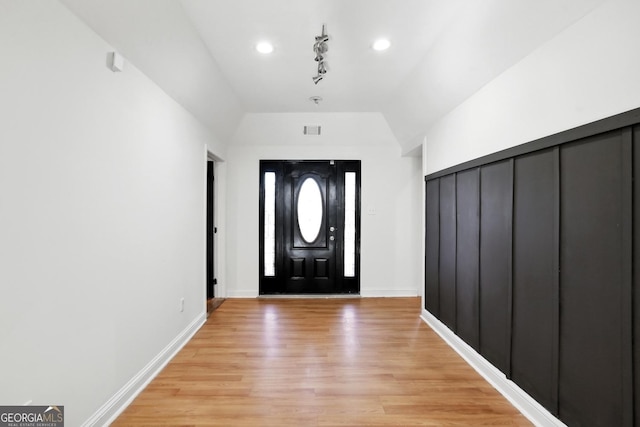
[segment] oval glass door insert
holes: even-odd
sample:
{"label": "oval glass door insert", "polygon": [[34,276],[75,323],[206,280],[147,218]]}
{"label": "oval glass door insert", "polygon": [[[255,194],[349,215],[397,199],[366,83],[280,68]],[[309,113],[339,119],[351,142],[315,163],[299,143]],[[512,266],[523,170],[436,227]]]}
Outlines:
{"label": "oval glass door insert", "polygon": [[298,197],[297,206],[297,211],[298,225],[301,235],[305,242],[310,243],[314,242],[317,238],[321,228],[324,213],[321,192],[317,182],[313,178],[307,177],[301,186]]}

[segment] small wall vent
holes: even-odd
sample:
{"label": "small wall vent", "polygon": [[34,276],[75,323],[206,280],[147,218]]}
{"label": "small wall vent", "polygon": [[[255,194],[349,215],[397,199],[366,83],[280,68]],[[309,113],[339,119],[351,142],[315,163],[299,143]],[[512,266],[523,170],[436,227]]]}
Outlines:
{"label": "small wall vent", "polygon": [[320,135],[321,133],[321,126],[317,125],[318,126],[304,126],[304,127],[303,131],[304,135]]}

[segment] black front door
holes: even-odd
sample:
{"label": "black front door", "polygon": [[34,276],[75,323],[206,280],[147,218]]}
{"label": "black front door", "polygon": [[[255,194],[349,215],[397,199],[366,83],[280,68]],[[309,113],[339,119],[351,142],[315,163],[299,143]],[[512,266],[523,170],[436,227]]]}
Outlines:
{"label": "black front door", "polygon": [[260,249],[261,253],[260,274],[260,294],[330,294],[359,292],[359,161],[262,161],[261,166],[260,220],[261,228]]}
{"label": "black front door", "polygon": [[335,166],[325,162],[307,162],[297,164],[288,162],[284,166],[284,204],[283,245],[285,293],[336,293],[336,248],[337,220],[336,173]]}

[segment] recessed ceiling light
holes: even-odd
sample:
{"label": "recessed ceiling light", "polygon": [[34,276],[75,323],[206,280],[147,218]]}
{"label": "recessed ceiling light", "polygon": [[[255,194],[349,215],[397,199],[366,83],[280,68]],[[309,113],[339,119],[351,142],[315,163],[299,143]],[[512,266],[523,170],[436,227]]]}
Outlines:
{"label": "recessed ceiling light", "polygon": [[387,39],[379,39],[374,42],[372,46],[374,50],[379,51],[383,51],[389,48],[390,46],[390,41]]}
{"label": "recessed ceiling light", "polygon": [[260,42],[256,45],[256,49],[259,53],[266,54],[272,53],[274,49],[273,45],[269,42],[263,41],[264,42]]}

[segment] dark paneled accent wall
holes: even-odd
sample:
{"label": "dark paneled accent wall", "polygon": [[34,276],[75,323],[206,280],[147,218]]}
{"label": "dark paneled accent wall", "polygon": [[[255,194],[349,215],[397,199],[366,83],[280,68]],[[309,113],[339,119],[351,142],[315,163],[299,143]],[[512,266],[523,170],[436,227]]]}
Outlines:
{"label": "dark paneled accent wall", "polygon": [[439,241],[440,237],[439,224],[439,179],[434,179],[426,182],[426,222],[425,226],[426,230],[425,255],[425,309],[439,317]]}
{"label": "dark paneled accent wall", "polygon": [[479,212],[479,169],[477,168],[457,173],[457,181],[456,202],[457,208],[456,279],[456,316],[457,334],[478,352],[480,343],[479,316],[479,240],[480,233]]}
{"label": "dark paneled accent wall", "polygon": [[439,271],[440,320],[455,332],[456,314],[456,175],[450,175],[440,179],[440,238]]}
{"label": "dark paneled accent wall", "polygon": [[625,342],[631,342],[632,336],[625,333],[624,321],[627,302],[631,302],[630,277],[624,277],[626,258],[624,240],[631,231],[624,228],[625,217],[631,218],[630,204],[626,199],[624,181],[631,183],[630,167],[624,167],[623,163],[631,161],[631,155],[624,159],[622,131],[616,131],[561,146],[561,191],[560,360],[560,417],[570,423],[577,423],[585,419],[594,425],[624,425],[625,409],[622,392],[626,378],[632,379],[631,365],[625,366]]}
{"label": "dark paneled accent wall", "polygon": [[510,369],[509,365],[511,294],[511,272],[512,190],[512,160],[481,166],[480,173],[480,291],[480,353],[502,371],[509,374]]}
{"label": "dark paneled accent wall", "polygon": [[524,155],[515,160],[514,181],[513,240],[513,315],[512,338],[512,379],[553,413],[557,413],[559,288],[558,290],[559,258],[559,149],[555,148]]}
{"label": "dark paneled accent wall", "polygon": [[639,109],[479,159],[427,176],[426,218],[425,307],[431,313],[552,413],[571,426],[640,426],[640,193],[640,185],[634,185],[634,176],[640,176],[640,113]]}

